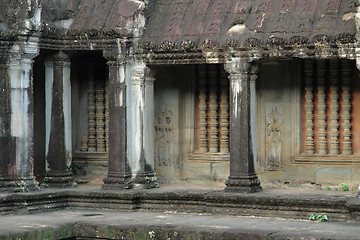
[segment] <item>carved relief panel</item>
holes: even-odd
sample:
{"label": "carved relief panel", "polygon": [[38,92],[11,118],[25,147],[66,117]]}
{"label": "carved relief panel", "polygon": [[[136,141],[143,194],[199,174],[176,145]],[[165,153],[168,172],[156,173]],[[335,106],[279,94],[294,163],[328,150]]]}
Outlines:
{"label": "carved relief panel", "polygon": [[[282,151],[283,145],[284,131],[283,127],[284,121],[283,111],[284,107],[281,105],[276,105],[272,106],[267,106],[266,109],[267,110],[266,117],[266,124],[265,147],[266,145],[265,152],[266,159],[265,168],[267,170],[279,170],[282,165]],[[268,111],[271,109],[270,113]]]}
{"label": "carved relief panel", "polygon": [[256,83],[257,87],[257,134],[258,166],[265,171],[278,171],[290,164],[300,152],[300,140],[301,108],[300,95],[301,91],[300,84],[300,64],[296,61],[272,61],[262,64],[259,78]]}
{"label": "carved relief panel", "polygon": [[155,112],[155,125],[154,123],[155,131],[155,164],[158,166],[169,166],[173,163],[171,161],[174,150],[175,138],[175,134],[174,113],[170,110],[168,108],[166,104],[165,106],[157,108]]}

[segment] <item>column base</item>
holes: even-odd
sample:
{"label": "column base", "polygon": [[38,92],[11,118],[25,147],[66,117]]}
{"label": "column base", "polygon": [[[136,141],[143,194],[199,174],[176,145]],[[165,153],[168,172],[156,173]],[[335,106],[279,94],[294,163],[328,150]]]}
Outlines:
{"label": "column base", "polygon": [[109,173],[105,179],[103,179],[104,184],[102,185],[102,189],[107,190],[115,190],[132,188],[133,187],[128,187],[130,180],[130,176],[127,174]]}
{"label": "column base", "polygon": [[21,192],[36,191],[40,189],[39,186],[38,182],[35,179],[31,178],[15,178],[15,181],[14,178],[0,178],[0,192]]}
{"label": "column base", "polygon": [[42,184],[43,187],[57,187],[62,188],[69,187],[73,187],[77,186],[76,182],[74,181],[72,172],[71,171],[61,172],[51,172],[51,171],[46,175],[45,180],[45,184]]}
{"label": "column base", "polygon": [[252,175],[247,175],[229,176],[229,177],[225,184],[226,185],[225,190],[225,192],[233,192],[246,193],[250,193],[262,191],[262,187],[260,186],[260,182],[256,174],[250,174]]}
{"label": "column base", "polygon": [[135,187],[140,188],[150,189],[151,188],[158,188],[159,186],[159,184],[157,182],[157,177],[155,172],[144,172],[146,173],[141,173],[136,175],[135,180],[134,178]]}
{"label": "column base", "polygon": [[138,174],[134,177],[131,177],[131,175],[108,174],[108,176],[103,180],[104,184],[102,185],[102,189],[107,190],[131,189],[138,188],[145,189],[156,188],[160,187],[158,186],[156,174],[154,172],[148,173],[149,172],[145,173]]}

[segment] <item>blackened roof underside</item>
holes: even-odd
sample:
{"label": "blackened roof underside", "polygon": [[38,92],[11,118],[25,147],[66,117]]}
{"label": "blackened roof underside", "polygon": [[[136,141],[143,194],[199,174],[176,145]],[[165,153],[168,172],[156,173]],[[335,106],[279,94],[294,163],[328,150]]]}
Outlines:
{"label": "blackened roof underside", "polygon": [[212,44],[220,47],[230,43],[238,46],[265,45],[272,42],[277,43],[285,42],[289,44],[297,44],[304,45],[318,41],[336,41],[349,42],[354,41],[356,30],[354,18],[356,11],[356,5],[354,0],[175,0],[156,0],[147,12],[148,22],[142,42],[154,46],[159,46],[163,43],[172,44],[178,48],[182,45],[194,44],[197,49],[203,44]]}

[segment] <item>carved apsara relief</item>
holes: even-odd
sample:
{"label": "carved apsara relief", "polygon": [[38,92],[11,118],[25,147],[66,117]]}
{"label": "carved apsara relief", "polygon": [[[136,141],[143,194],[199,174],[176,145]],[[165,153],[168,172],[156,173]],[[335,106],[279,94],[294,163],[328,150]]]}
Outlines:
{"label": "carved apsara relief", "polygon": [[155,162],[157,166],[172,166],[172,154],[174,153],[175,131],[174,116],[173,111],[169,110],[167,106],[156,108],[155,115]]}
{"label": "carved apsara relief", "polygon": [[266,121],[266,138],[265,142],[266,146],[266,162],[265,166],[266,170],[278,170],[281,168],[282,162],[283,135],[283,128],[284,118],[279,108],[275,104],[272,108],[271,112],[267,114]]}

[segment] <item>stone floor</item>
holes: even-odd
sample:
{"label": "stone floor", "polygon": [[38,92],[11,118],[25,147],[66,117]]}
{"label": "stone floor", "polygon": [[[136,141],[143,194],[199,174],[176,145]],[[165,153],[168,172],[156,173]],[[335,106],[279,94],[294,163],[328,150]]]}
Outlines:
{"label": "stone floor", "polygon": [[109,239],[224,239],[360,239],[360,223],[333,223],[329,222],[321,223],[302,220],[293,220],[277,218],[266,218],[200,214],[184,214],[173,212],[129,212],[97,210],[70,210],[24,215],[16,215],[2,216],[0,223],[0,239],[70,239],[74,237]]}
{"label": "stone floor", "polygon": [[[234,216],[226,214],[192,213],[183,213],[175,211],[128,211],[96,209],[97,210],[68,208],[63,210],[29,214],[13,214],[0,216],[0,239],[20,239],[24,240],[31,239],[125,239],[133,240],[142,239],[280,239],[360,239],[360,222],[335,222],[324,222],[324,223],[309,221],[308,218],[297,219],[249,216]],[[312,197],[314,201],[331,198],[332,199],[342,198],[347,199],[356,198],[357,190],[343,191],[339,188],[331,191],[324,187],[307,184],[293,186],[289,185],[270,185],[263,185],[264,191],[256,194],[265,196],[297,198],[299,199]],[[198,193],[223,190],[224,184],[196,184],[177,183],[169,185],[164,184],[159,188],[145,191],[160,193],[188,191]],[[101,192],[101,181],[93,181],[86,184],[81,184],[70,190],[80,193]],[[66,191],[70,189],[44,189],[40,192],[51,193]],[[0,196],[7,196],[3,192]]]}

